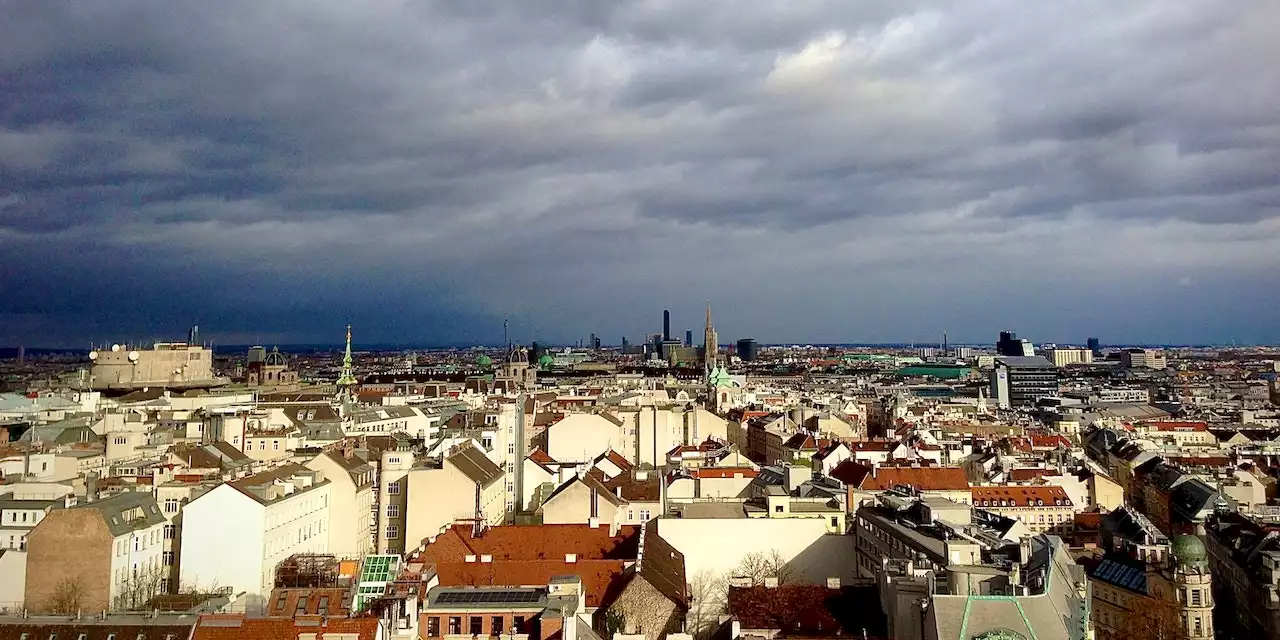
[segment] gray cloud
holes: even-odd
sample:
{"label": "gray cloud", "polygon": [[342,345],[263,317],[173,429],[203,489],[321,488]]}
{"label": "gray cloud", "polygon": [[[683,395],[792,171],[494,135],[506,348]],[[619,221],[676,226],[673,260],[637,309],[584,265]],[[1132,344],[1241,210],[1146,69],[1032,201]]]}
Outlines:
{"label": "gray cloud", "polygon": [[[570,339],[589,332],[639,336],[662,305],[696,316],[700,301],[715,297],[726,335],[749,333],[766,340],[909,340],[930,337],[944,326],[963,339],[984,339],[998,326],[1013,325],[1034,338],[1068,340],[1095,332],[1121,340],[1276,339],[1277,310],[1252,306],[1247,292],[1272,293],[1279,245],[1280,75],[1270,26],[1280,21],[1280,7],[1266,1],[1043,5],[987,0],[963,4],[917,1],[866,7],[837,2],[367,2],[117,2],[18,3],[0,23],[0,257],[6,293],[0,301],[0,341],[66,342],[135,331],[174,332],[195,316],[210,330],[321,339],[352,317],[387,341],[491,340],[503,314],[513,314],[529,338]],[[1211,301],[1219,311],[1198,323],[1174,319]],[[1168,292],[1146,305],[1125,303],[1135,289]]]}

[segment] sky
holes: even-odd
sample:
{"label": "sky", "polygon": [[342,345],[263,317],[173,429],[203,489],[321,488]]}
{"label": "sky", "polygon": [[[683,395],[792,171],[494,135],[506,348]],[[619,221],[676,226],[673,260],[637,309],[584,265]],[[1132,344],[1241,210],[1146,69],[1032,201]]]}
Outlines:
{"label": "sky", "polygon": [[432,0],[219,0],[0,0],[0,295],[0,345],[60,346],[185,337],[189,324],[223,344],[339,342],[349,321],[359,343],[501,343],[504,316],[514,341],[572,342],[596,332],[606,344],[660,330],[662,309],[671,308],[673,331],[700,330],[708,300],[723,342],[750,335],[764,342],[838,342],[993,341],[1002,328],[1039,342],[1170,343],[1280,342],[1280,38],[1280,4],[1272,0],[1168,0],[1033,2],[1014,0],[855,2],[844,0]]}

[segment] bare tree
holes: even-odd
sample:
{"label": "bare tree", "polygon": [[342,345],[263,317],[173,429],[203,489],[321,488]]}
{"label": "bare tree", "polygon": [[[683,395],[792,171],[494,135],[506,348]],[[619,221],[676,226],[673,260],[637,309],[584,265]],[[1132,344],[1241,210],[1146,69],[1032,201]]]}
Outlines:
{"label": "bare tree", "polygon": [[698,640],[704,640],[712,635],[719,626],[721,616],[727,612],[727,599],[728,581],[725,576],[708,569],[704,569],[693,576],[688,583],[689,609],[686,619],[686,632],[692,635]]}
{"label": "bare tree", "polygon": [[1130,615],[1129,636],[1130,640],[1188,640],[1189,634],[1183,623],[1181,609],[1177,603],[1157,598],[1145,599]]}
{"label": "bare tree", "polygon": [[48,601],[47,608],[51,613],[64,614],[74,614],[80,610],[84,599],[86,590],[82,581],[78,576],[69,576],[59,581]]}
{"label": "bare tree", "polygon": [[731,575],[736,578],[744,578],[753,586],[763,585],[768,578],[775,578],[778,584],[785,584],[791,582],[793,577],[790,569],[779,551],[775,549],[767,552],[751,552],[745,555]]}
{"label": "bare tree", "polygon": [[144,609],[149,602],[157,596],[167,592],[166,583],[168,572],[162,567],[158,565],[153,567],[137,569],[119,586],[117,594],[112,603],[112,609],[119,611],[138,611]]}

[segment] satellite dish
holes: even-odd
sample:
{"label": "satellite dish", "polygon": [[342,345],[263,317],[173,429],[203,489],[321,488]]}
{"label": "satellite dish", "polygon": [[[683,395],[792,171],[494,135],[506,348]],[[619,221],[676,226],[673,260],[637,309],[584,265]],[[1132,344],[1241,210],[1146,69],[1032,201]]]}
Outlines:
{"label": "satellite dish", "polygon": [[113,344],[111,347],[111,351],[114,352],[119,352],[121,349],[121,345],[117,344]]}
{"label": "satellite dish", "polygon": [[139,358],[139,353],[136,351],[131,351],[128,355],[128,361],[136,363]]}
{"label": "satellite dish", "polygon": [[98,357],[98,353],[96,350],[94,351],[89,352],[88,357],[91,361],[95,361]]}

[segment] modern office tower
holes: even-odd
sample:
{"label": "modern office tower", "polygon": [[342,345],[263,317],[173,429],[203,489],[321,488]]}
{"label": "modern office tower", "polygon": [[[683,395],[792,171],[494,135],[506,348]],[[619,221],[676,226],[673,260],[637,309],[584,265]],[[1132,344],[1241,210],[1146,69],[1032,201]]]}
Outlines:
{"label": "modern office tower", "polygon": [[1165,369],[1167,366],[1167,360],[1163,351],[1159,350],[1134,348],[1124,350],[1120,353],[1121,359],[1121,365],[1125,368],[1138,368]]}
{"label": "modern office tower", "polygon": [[743,362],[750,362],[754,361],[758,358],[759,348],[757,341],[752,338],[744,338],[738,340],[736,344],[737,355]]}
{"label": "modern office tower", "polygon": [[663,325],[662,340],[666,341],[670,340],[670,310],[663,310]]}
{"label": "modern office tower", "polygon": [[1092,337],[1087,339],[1087,347],[1092,353],[1096,357],[1100,355],[1101,348],[1100,347],[1100,341],[1097,337]]}
{"label": "modern office tower", "polygon": [[999,340],[996,346],[998,355],[1006,356],[1029,357],[1034,356],[1034,349],[1029,340],[1022,339],[1018,339],[1016,333],[1007,330],[1000,332]]}
{"label": "modern office tower", "polygon": [[1093,352],[1087,349],[1067,348],[1054,347],[1056,348],[1046,349],[1042,352],[1044,357],[1052,362],[1055,366],[1062,367],[1075,364],[1091,364],[1093,361]]}
{"label": "modern office tower", "polygon": [[1000,408],[1034,405],[1039,398],[1055,396],[1059,393],[1058,378],[1058,371],[1053,363],[1042,357],[1000,356],[995,359],[995,367],[991,374],[991,396]]}
{"label": "modern office tower", "polygon": [[693,346],[693,330],[685,330],[685,346]]}

